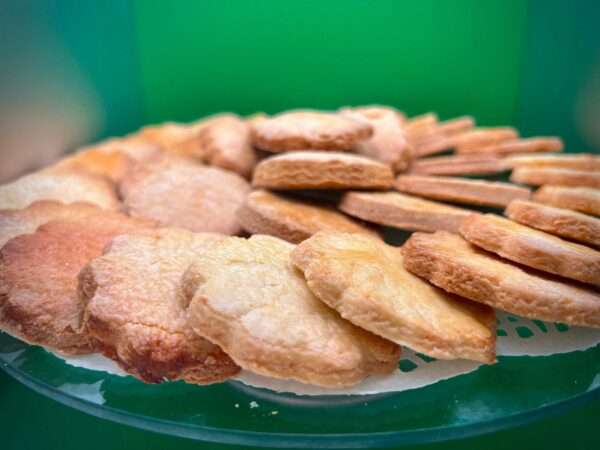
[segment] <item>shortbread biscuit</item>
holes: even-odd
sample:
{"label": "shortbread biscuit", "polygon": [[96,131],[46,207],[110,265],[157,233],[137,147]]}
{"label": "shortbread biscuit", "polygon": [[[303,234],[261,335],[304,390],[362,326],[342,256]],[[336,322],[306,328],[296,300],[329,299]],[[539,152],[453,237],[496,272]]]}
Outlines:
{"label": "shortbread biscuit", "polygon": [[77,295],[77,277],[80,270],[93,258],[101,255],[104,248],[115,235],[150,229],[151,224],[115,212],[101,211],[96,214],[84,216],[76,219],[51,221],[39,227],[35,233],[20,235],[8,241],[0,251],[0,328],[12,335],[29,343],[45,346],[65,354],[91,353],[95,348],[81,327],[83,305]]}
{"label": "shortbread biscuit", "polygon": [[0,248],[11,239],[20,235],[33,233],[41,225],[54,220],[71,219],[77,219],[94,214],[98,214],[101,210],[97,207],[88,203],[73,203],[68,205],[52,200],[43,200],[35,202],[23,209],[12,209],[0,210]]}
{"label": "shortbread biscuit", "polygon": [[596,189],[581,187],[571,187],[544,185],[533,194],[534,201],[559,207],[575,210],[583,213],[600,216],[600,189]]}
{"label": "shortbread biscuit", "polygon": [[360,141],[369,138],[373,133],[372,127],[364,121],[357,121],[339,114],[326,112],[301,110],[282,113],[254,123],[252,127],[253,144],[259,149],[274,152],[301,150],[350,150]]}
{"label": "shortbread biscuit", "polygon": [[423,233],[414,233],[403,246],[404,266],[410,271],[447,291],[508,312],[534,319],[559,322],[580,326],[600,327],[600,295],[596,291],[565,282],[539,272],[525,270],[484,251],[478,249],[457,235],[442,231],[433,234]]}
{"label": "shortbread biscuit", "polygon": [[217,232],[227,234],[236,234],[242,231],[236,216],[237,209],[242,205],[246,195],[250,190],[249,184],[237,174],[214,167],[203,166],[178,159],[166,158],[150,164],[144,164],[135,169],[121,185],[121,192],[125,208],[131,216],[155,220],[165,226],[179,227],[198,232]]}
{"label": "shortbread biscuit", "polygon": [[491,127],[487,128],[477,128],[457,135],[453,137],[451,147],[456,149],[456,151],[460,153],[478,149],[479,148],[497,144],[508,141],[514,140],[519,137],[517,130],[511,127]]}
{"label": "shortbread biscuit", "polygon": [[421,115],[412,117],[407,119],[404,123],[404,128],[407,138],[414,143],[430,135],[435,132],[437,126],[438,118],[435,113],[428,113]]}
{"label": "shortbread biscuit", "polygon": [[538,186],[546,184],[561,186],[581,187],[600,188],[600,172],[575,170],[571,169],[553,168],[531,168],[523,167],[514,169],[510,178],[514,182]]}
{"label": "shortbread biscuit", "polygon": [[80,298],[85,307],[83,326],[103,354],[117,362],[124,370],[146,382],[159,383],[165,380],[181,379],[187,382],[204,384],[222,381],[237,373],[239,369],[227,355],[217,346],[195,334],[187,323],[186,308],[181,281],[183,274],[196,257],[220,239],[221,235],[193,233],[180,229],[164,228],[147,235],[124,235],[116,237],[102,255],[92,260],[80,273]]}
{"label": "shortbread biscuit", "polygon": [[291,244],[270,236],[255,235],[248,239],[228,237],[198,256],[184,277],[186,292],[191,300],[188,309],[188,320],[194,331],[218,345],[241,367],[258,374],[328,387],[342,387],[356,384],[371,374],[392,372],[397,365],[400,351],[398,346],[359,328],[346,321],[316,298],[309,290],[303,277],[290,261],[290,253],[295,247]]}
{"label": "shortbread biscuit", "polygon": [[117,210],[121,208],[121,204],[118,198],[114,185],[107,179],[87,173],[74,171],[61,173],[50,173],[38,172],[24,176],[8,184],[0,186],[0,209],[22,209],[39,200],[56,200],[64,203],[87,202],[108,210]]}
{"label": "shortbread biscuit", "polygon": [[589,154],[578,154],[574,155],[570,154],[527,154],[523,155],[510,156],[504,159],[507,166],[513,168],[519,168],[523,167],[532,168],[554,168],[569,169],[587,171],[600,171],[600,156]]}
{"label": "shortbread biscuit", "polygon": [[457,231],[462,221],[474,211],[472,211],[395,192],[348,192],[342,198],[339,207],[343,212],[366,221],[397,228],[414,231],[434,231],[438,230]]}
{"label": "shortbread biscuit", "polygon": [[412,175],[400,175],[394,185],[397,190],[408,193],[433,199],[467,204],[497,207],[506,207],[513,199],[528,199],[532,192],[527,188],[508,183],[443,177]]}
{"label": "shortbread biscuit", "polygon": [[505,214],[511,219],[518,222],[546,232],[583,243],[600,247],[600,219],[584,214],[567,209],[557,208],[533,202],[520,200],[515,200],[508,205]]}
{"label": "shortbread biscuit", "polygon": [[315,204],[291,199],[262,190],[251,192],[247,197],[244,204],[238,211],[238,221],[247,232],[254,234],[265,234],[275,236],[293,243],[298,243],[323,230],[340,231],[355,233],[365,233],[375,235],[372,231],[359,225],[346,216],[331,208]]}
{"label": "shortbread biscuit", "polygon": [[51,173],[60,174],[73,171],[80,172],[87,172],[99,176],[105,177],[114,182],[119,182],[131,168],[134,164],[134,160],[125,154],[119,151],[110,152],[92,148],[91,149],[80,151],[68,157],[43,170],[46,173]]}
{"label": "shortbread biscuit", "polygon": [[252,182],[255,187],[286,190],[301,189],[385,189],[391,187],[393,183],[393,172],[389,166],[365,157],[345,153],[331,152],[292,152],[267,158],[262,161],[256,166]]}
{"label": "shortbread biscuit", "polygon": [[529,137],[531,138],[513,139],[488,145],[476,146],[464,146],[456,148],[459,154],[466,154],[477,153],[503,155],[531,153],[538,152],[559,152],[563,150],[563,144],[561,139],[554,137]]}
{"label": "shortbread biscuit", "polygon": [[434,157],[417,159],[412,162],[409,172],[415,174],[452,176],[477,175],[486,175],[502,173],[508,169],[502,158],[492,155],[482,155],[474,154],[472,155],[458,155]]}
{"label": "shortbread biscuit", "polygon": [[474,118],[470,116],[464,116],[451,119],[438,123],[437,128],[438,132],[445,136],[454,136],[468,131],[474,128],[475,124]]}
{"label": "shortbread biscuit", "polygon": [[161,150],[171,154],[192,158],[202,159],[204,154],[203,147],[200,137],[200,132],[206,123],[206,119],[193,124],[186,124],[169,122],[157,125],[147,126],[129,137],[132,139],[159,146]]}
{"label": "shortbread biscuit", "polygon": [[454,137],[467,132],[473,128],[475,124],[474,119],[469,116],[465,116],[438,123],[436,127],[428,134],[424,135],[420,138],[412,141],[415,148],[414,153],[417,157],[421,157],[444,152],[451,149],[454,144]]}
{"label": "shortbread biscuit", "polygon": [[314,294],[329,306],[338,311],[342,317],[363,328],[389,340],[436,358],[445,359],[465,358],[490,363],[495,361],[495,314],[491,308],[462,300],[433,286],[407,271],[403,267],[403,258],[399,249],[365,236],[354,234],[321,232],[301,243],[292,253],[292,262],[303,271],[309,287]]}
{"label": "shortbread biscuit", "polygon": [[252,170],[256,163],[256,151],[251,147],[250,129],[248,124],[237,116],[232,114],[227,114],[216,116],[207,122],[201,129],[199,133],[200,144],[202,148],[202,159],[208,164],[235,172],[247,178],[251,175]]}

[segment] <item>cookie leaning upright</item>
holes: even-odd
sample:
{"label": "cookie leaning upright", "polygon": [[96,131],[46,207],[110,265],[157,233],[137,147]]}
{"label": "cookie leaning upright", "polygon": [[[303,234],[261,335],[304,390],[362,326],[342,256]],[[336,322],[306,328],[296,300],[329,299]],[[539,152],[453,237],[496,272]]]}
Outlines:
{"label": "cookie leaning upright", "polygon": [[301,274],[294,268],[289,258],[294,246],[275,237],[256,235],[248,239],[229,237],[222,240],[198,256],[184,277],[185,290],[189,298],[188,320],[195,332],[219,345],[241,367],[259,374],[329,387],[342,387],[356,384],[371,374],[392,372],[399,360],[399,348],[394,344],[352,325],[313,296]]}
{"label": "cookie leaning upright", "polygon": [[80,273],[80,299],[86,306],[83,322],[84,327],[104,354],[118,363],[123,369],[144,381],[158,383],[163,381],[181,379],[187,382],[204,384],[221,381],[237,373],[239,369],[227,355],[217,346],[195,334],[187,323],[185,315],[186,304],[180,280],[189,264],[200,254],[220,239],[221,235],[192,233],[185,230],[164,228],[146,235],[125,235],[115,238],[102,255],[92,260]]}
{"label": "cookie leaning upright", "polygon": [[253,145],[262,150],[276,152],[299,150],[350,150],[360,141],[371,137],[373,133],[373,127],[364,121],[358,121],[335,113],[304,110],[298,110],[283,113],[256,121],[252,125],[252,137]]}

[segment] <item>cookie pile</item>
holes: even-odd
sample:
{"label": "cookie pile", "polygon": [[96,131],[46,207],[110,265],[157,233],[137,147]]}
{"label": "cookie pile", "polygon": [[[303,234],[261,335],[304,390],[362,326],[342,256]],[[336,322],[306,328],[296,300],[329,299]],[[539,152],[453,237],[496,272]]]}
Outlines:
{"label": "cookie pile", "polygon": [[[0,329],[20,339],[67,355],[101,352],[136,378],[152,384],[174,379],[199,384],[222,382],[244,369],[268,376],[334,388],[354,385],[373,374],[388,374],[397,367],[402,345],[438,359],[470,359],[486,363],[496,362],[495,308],[523,316],[581,326],[600,327],[600,218],[600,166],[599,155],[559,155],[563,143],[555,137],[522,137],[511,127],[480,128],[470,116],[441,121],[433,113],[411,118],[388,106],[342,108],[337,112],[291,111],[272,116],[260,114],[247,118],[225,113],[187,124],[166,123],[87,147],[48,167],[0,187]],[[415,231],[401,248],[384,243],[381,226]],[[481,213],[471,207],[505,208],[504,215]],[[510,183],[478,178],[510,172]],[[541,186],[534,194],[529,186]]]}

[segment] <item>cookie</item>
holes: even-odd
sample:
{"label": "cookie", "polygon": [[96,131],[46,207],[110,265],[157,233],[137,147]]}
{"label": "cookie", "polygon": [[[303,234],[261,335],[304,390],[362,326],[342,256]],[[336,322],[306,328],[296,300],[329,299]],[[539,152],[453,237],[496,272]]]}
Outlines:
{"label": "cookie", "polygon": [[523,155],[510,156],[504,159],[507,166],[513,168],[519,168],[523,167],[532,168],[554,168],[569,169],[587,171],[600,171],[600,156],[596,156],[591,154],[578,154],[574,155],[560,154],[527,154]]}
{"label": "cookie", "polygon": [[255,187],[284,190],[305,189],[385,189],[391,187],[393,183],[393,172],[389,166],[365,157],[351,154],[334,152],[292,152],[267,158],[261,161],[255,168],[252,183]]}
{"label": "cookie", "polygon": [[600,247],[600,219],[596,218],[567,209],[558,208],[532,202],[519,200],[515,200],[508,205],[505,214],[511,219],[522,224],[568,239],[591,245]]}
{"label": "cookie", "polygon": [[235,172],[246,178],[250,177],[257,160],[256,154],[251,145],[250,130],[249,125],[237,116],[232,114],[227,114],[214,117],[205,124],[199,132],[199,138],[202,149],[202,160],[211,165]]}
{"label": "cookie", "polygon": [[456,176],[475,175],[488,175],[502,173],[508,169],[503,159],[493,155],[481,154],[483,155],[474,154],[472,155],[458,155],[434,157],[418,159],[414,160],[410,167],[409,173],[428,175]]}
{"label": "cookie", "polygon": [[538,186],[545,184],[561,186],[600,188],[600,172],[575,170],[571,169],[553,168],[531,168],[523,167],[514,169],[511,175],[510,179],[514,182]]}
{"label": "cookie", "polygon": [[162,150],[171,154],[192,158],[203,159],[203,148],[199,134],[205,124],[204,120],[194,124],[184,124],[171,122],[145,127],[130,137],[135,140],[158,146]]}
{"label": "cookie", "polygon": [[366,221],[406,230],[431,231],[442,230],[457,231],[462,221],[474,211],[472,211],[395,192],[348,192],[342,198],[339,207],[343,212]]}
{"label": "cookie", "polygon": [[115,235],[146,230],[152,225],[115,212],[99,211],[98,213],[68,220],[51,221],[41,226],[34,233],[21,235],[9,240],[0,251],[0,328],[12,335],[31,344],[41,345],[65,354],[80,354],[94,352],[94,346],[80,326],[84,306],[78,298],[77,291],[78,286],[77,277],[81,269],[93,258],[101,255],[104,248]]}
{"label": "cookie", "polygon": [[339,114],[327,112],[300,110],[282,113],[254,123],[252,127],[253,145],[262,150],[273,152],[300,150],[350,150],[360,141],[371,137],[374,129],[364,121],[357,121]]}
{"label": "cookie", "polygon": [[457,152],[461,153],[471,151],[475,151],[479,148],[514,140],[519,137],[517,130],[511,127],[490,127],[488,128],[477,128],[458,135],[453,137],[451,147],[456,149]]}
{"label": "cookie", "polygon": [[356,384],[371,374],[392,372],[398,364],[400,350],[396,345],[359,328],[344,320],[312,294],[300,272],[291,264],[290,255],[293,245],[271,236],[255,235],[248,239],[230,237],[222,240],[198,256],[184,277],[184,284],[191,299],[188,309],[188,321],[196,333],[217,344],[241,367],[258,374],[328,387],[342,387]]}
{"label": "cookie", "polygon": [[101,208],[109,210],[117,210],[121,208],[121,204],[118,198],[114,185],[107,179],[87,173],[74,171],[70,172],[52,173],[38,172],[19,178],[11,183],[0,186],[0,209],[22,209],[39,200],[55,200],[63,203],[86,202],[94,204]]}
{"label": "cookie", "polygon": [[600,216],[600,190],[596,189],[581,187],[571,187],[544,185],[533,194],[533,201],[573,210],[588,214]]}
{"label": "cookie", "polygon": [[600,295],[596,291],[562,281],[540,272],[528,271],[488,253],[478,249],[457,235],[442,231],[431,234],[414,232],[402,248],[404,265],[408,270],[447,291],[478,302],[518,315],[534,319],[565,323],[578,326],[600,327]]}
{"label": "cookie", "polygon": [[434,113],[427,113],[425,114],[409,118],[404,122],[404,129],[407,137],[413,144],[435,132],[438,122],[438,116]]}
{"label": "cookie", "polygon": [[92,148],[90,149],[81,151],[65,158],[48,168],[44,169],[43,173],[50,173],[59,174],[73,172],[87,172],[99,176],[107,178],[114,182],[119,182],[131,168],[134,164],[134,160],[125,154],[119,151],[110,152]]}
{"label": "cookie", "polygon": [[154,220],[164,226],[179,227],[198,232],[216,232],[226,234],[236,234],[242,231],[236,216],[237,209],[242,205],[247,194],[250,190],[249,184],[237,174],[214,167],[203,166],[179,159],[164,158],[149,164],[143,164],[136,168],[121,185],[120,189],[126,211],[132,216]]}
{"label": "cookie", "polygon": [[342,231],[353,233],[365,233],[375,235],[372,231],[359,225],[346,216],[331,208],[288,198],[265,191],[259,190],[251,193],[247,196],[244,204],[238,211],[238,221],[247,232],[254,234],[265,234],[275,236],[293,243],[298,243],[323,230]]}
{"label": "cookie", "polygon": [[467,204],[497,207],[506,207],[513,199],[528,199],[531,194],[530,189],[509,183],[462,179],[457,178],[414,175],[400,175],[394,185],[397,190],[408,193],[433,199]]}
{"label": "cookie", "polygon": [[438,123],[434,129],[428,134],[413,142],[415,148],[414,153],[417,157],[421,157],[444,152],[451,149],[454,144],[454,138],[470,130],[474,127],[475,123],[473,118],[469,116],[465,116]]}
{"label": "cookie", "polygon": [[433,286],[407,271],[403,267],[403,258],[399,249],[369,237],[355,234],[321,232],[301,243],[292,253],[292,262],[303,272],[309,287],[316,296],[350,322],[387,339],[433,357],[443,359],[470,359],[490,363],[495,362],[495,314],[491,308],[462,300]]}
{"label": "cookie", "polygon": [[563,144],[561,139],[553,137],[530,137],[532,138],[512,139],[500,142],[495,142],[484,145],[476,146],[467,145],[457,146],[457,152],[466,154],[471,153],[484,153],[502,155],[517,154],[539,152],[559,152],[563,150]]}
{"label": "cookie", "polygon": [[511,261],[543,271],[579,281],[594,284],[600,287],[600,252],[585,246],[567,241],[547,233],[529,227],[499,216],[491,214],[469,216],[460,226],[460,234],[471,243]]}
{"label": "cookie", "polygon": [[157,383],[167,380],[183,380],[189,383],[205,384],[222,381],[236,374],[240,370],[227,355],[217,346],[195,334],[186,321],[186,306],[181,279],[188,267],[198,255],[220,239],[221,235],[193,233],[180,229],[164,228],[147,235],[124,235],[116,237],[102,255],[92,260],[81,272],[79,277],[81,302],[85,305],[83,328],[106,356],[116,361],[125,371],[146,382]]}

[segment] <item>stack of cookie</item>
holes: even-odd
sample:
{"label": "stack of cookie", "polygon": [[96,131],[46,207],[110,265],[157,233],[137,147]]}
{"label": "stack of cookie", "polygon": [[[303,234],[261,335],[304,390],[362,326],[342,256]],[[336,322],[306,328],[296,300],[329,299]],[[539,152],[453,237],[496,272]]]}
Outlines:
{"label": "stack of cookie", "polygon": [[[553,154],[563,149],[559,138],[519,138],[517,131],[509,127],[477,128],[471,116],[441,122],[434,113],[412,118],[388,106],[344,108],[337,112],[291,111],[269,117],[261,114],[245,119],[232,114],[217,115],[189,124],[167,123],[88,147],[47,168],[0,187],[0,329],[20,339],[65,354],[103,353],[136,378],[152,383],[175,379],[200,384],[224,381],[244,369],[263,375],[334,388],[354,385],[370,375],[390,373],[397,366],[402,345],[436,358],[495,362],[495,308],[534,318],[600,328],[600,218],[600,172],[600,156]],[[387,245],[381,237],[381,225],[414,232],[402,248]],[[543,187],[533,194],[526,185],[457,176],[490,176],[512,170],[511,182]],[[506,208],[506,216],[483,214],[469,206]]]}

